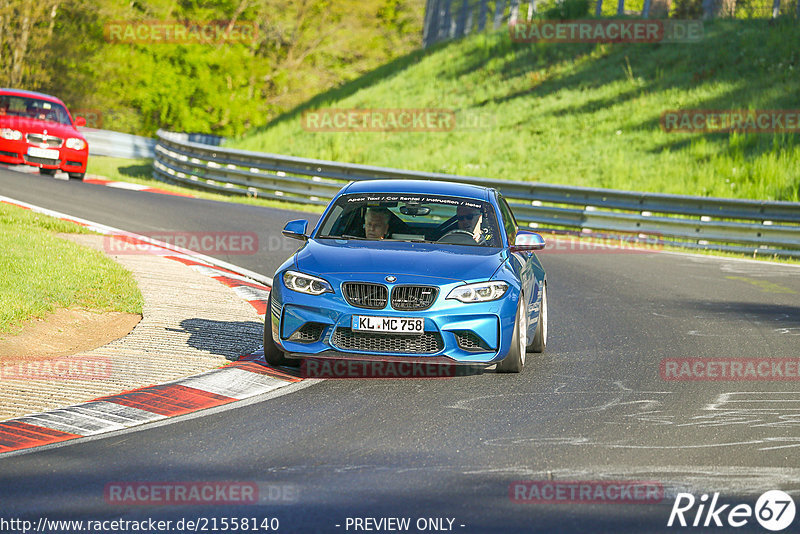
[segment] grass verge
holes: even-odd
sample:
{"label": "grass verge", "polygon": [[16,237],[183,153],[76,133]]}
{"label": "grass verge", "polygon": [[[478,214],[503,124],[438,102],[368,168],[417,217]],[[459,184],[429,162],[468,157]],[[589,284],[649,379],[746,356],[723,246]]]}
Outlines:
{"label": "grass verge", "polygon": [[100,311],[116,311],[142,314],[143,298],[131,273],[98,251],[58,238],[57,233],[91,233],[78,225],[32,212],[18,207],[0,203],[0,250],[4,251],[0,258],[0,334],[14,334],[24,321],[33,318],[42,318],[55,309],[75,306]]}

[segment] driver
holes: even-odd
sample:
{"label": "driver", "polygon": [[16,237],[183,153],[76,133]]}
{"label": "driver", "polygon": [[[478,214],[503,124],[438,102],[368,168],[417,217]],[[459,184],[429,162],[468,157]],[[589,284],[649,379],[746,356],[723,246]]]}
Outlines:
{"label": "driver", "polygon": [[46,117],[44,110],[40,109],[34,104],[29,104],[27,107],[27,113],[29,117],[38,120],[44,120]]}
{"label": "driver", "polygon": [[387,238],[390,217],[391,215],[388,209],[381,207],[369,207],[366,212],[364,225],[365,235],[367,239],[381,240]]}
{"label": "driver", "polygon": [[482,224],[483,217],[480,209],[466,206],[458,206],[456,214],[458,223],[458,229],[469,232],[472,236],[476,243],[480,244],[485,241],[483,233]]}

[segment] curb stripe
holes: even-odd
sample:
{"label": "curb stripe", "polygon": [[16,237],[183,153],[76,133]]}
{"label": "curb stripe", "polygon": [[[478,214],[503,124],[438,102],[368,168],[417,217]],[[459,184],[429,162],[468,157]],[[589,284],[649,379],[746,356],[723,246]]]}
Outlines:
{"label": "curb stripe", "polygon": [[169,417],[180,415],[233,402],[238,399],[231,398],[172,383],[154,386],[124,394],[105,397],[96,400],[104,400],[115,403],[152,412]]}
{"label": "curb stripe", "polygon": [[106,186],[121,189],[143,192],[155,193],[190,198],[197,198],[196,196],[191,194],[171,191],[155,187],[151,187],[144,185],[121,181],[115,181],[109,180],[95,176],[96,177],[90,178],[84,177],[83,182],[89,184]]}
{"label": "curb stripe", "polygon": [[285,385],[285,381],[274,378],[269,375],[260,375],[244,369],[230,368],[231,367],[179,381],[178,384],[218,395],[224,397],[228,397],[240,400],[271,391]]}
{"label": "curb stripe", "polygon": [[269,296],[269,290],[259,289],[247,286],[234,286],[230,288],[241,298],[249,302],[252,301],[266,301]]}
{"label": "curb stripe", "polygon": [[266,366],[260,363],[256,363],[259,359],[263,362],[263,353],[260,357],[254,354],[249,356],[247,360],[242,359],[241,363],[237,362],[237,368],[249,371],[255,373],[270,376],[291,382],[299,382],[303,380],[299,375],[299,369],[297,372],[298,374],[291,374],[295,371],[287,371]]}
{"label": "curb stripe", "polygon": [[222,275],[211,275],[211,277],[223,284],[229,287],[249,287],[263,291],[270,291],[269,287],[259,283],[242,280]]}
{"label": "curb stripe", "polygon": [[14,421],[0,423],[0,452],[6,452],[20,449],[34,447],[64,441],[76,438],[80,436],[30,424]]}
{"label": "curb stripe", "polygon": [[253,306],[256,310],[257,314],[260,315],[265,316],[267,312],[267,305],[266,300],[250,300],[246,301]]}
{"label": "curb stripe", "polygon": [[31,208],[27,206],[25,206],[12,202],[5,200],[0,201],[0,202],[13,206],[17,207],[22,209],[31,210]]}
{"label": "curb stripe", "polygon": [[208,264],[197,261],[188,257],[174,256],[164,256],[165,258],[174,260],[184,264],[188,266],[199,266],[204,267],[211,268],[227,273],[239,276],[238,273],[229,270],[221,267],[212,266]]}

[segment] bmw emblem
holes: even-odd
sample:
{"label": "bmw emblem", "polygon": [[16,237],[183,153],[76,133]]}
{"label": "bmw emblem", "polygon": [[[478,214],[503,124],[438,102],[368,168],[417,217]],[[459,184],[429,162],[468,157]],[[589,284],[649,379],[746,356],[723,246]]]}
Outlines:
{"label": "bmw emblem", "polygon": [[391,283],[395,282],[398,279],[394,276],[390,275],[391,276],[386,276],[385,279],[386,282]]}

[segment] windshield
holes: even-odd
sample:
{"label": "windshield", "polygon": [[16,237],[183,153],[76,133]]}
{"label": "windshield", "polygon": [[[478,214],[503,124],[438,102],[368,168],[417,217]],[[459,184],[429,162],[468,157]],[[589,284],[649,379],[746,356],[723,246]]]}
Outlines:
{"label": "windshield", "polygon": [[413,195],[401,193],[389,194],[367,194],[343,195],[335,203],[324,220],[316,237],[325,238],[422,242],[431,242],[471,246],[500,247],[501,243],[494,211],[489,203],[478,200],[447,196],[425,195]]}
{"label": "windshield", "polygon": [[69,116],[65,108],[59,104],[44,100],[13,95],[0,95],[0,116],[9,116],[60,123],[66,125],[72,125]]}

